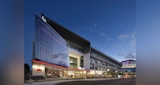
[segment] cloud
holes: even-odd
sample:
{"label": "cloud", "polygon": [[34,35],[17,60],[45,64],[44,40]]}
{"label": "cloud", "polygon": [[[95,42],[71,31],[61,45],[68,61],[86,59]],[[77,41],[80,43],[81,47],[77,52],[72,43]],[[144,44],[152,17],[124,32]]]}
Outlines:
{"label": "cloud", "polygon": [[125,59],[136,59],[136,52],[134,51],[129,51],[125,54],[123,53],[119,53],[118,56]]}
{"label": "cloud", "polygon": [[90,31],[88,32],[96,32],[95,29],[97,28],[98,24],[98,22],[95,22],[92,24],[93,25],[86,28],[87,29]]}
{"label": "cloud", "polygon": [[98,23],[96,22],[94,22],[93,27],[96,28],[97,28]]}
{"label": "cloud", "polygon": [[134,40],[131,40],[130,45],[132,46],[136,46],[136,39],[132,39]]}
{"label": "cloud", "polygon": [[113,40],[110,36],[103,32],[99,32],[98,35],[99,36],[104,38],[108,40],[106,41],[110,41]]}
{"label": "cloud", "polygon": [[120,34],[118,38],[121,40],[122,40],[126,39],[130,37],[130,34],[122,34],[121,36]]}
{"label": "cloud", "polygon": [[136,46],[136,32],[132,32],[131,35],[131,40],[130,45],[132,46]]}
{"label": "cloud", "polygon": [[111,41],[112,39],[110,36],[107,40],[107,41]]}
{"label": "cloud", "polygon": [[128,52],[130,53],[126,54],[125,58],[128,59],[136,59],[136,55],[133,55],[135,54]]}
{"label": "cloud", "polygon": [[107,36],[107,34],[106,33],[97,31],[97,28],[99,24],[97,23],[99,22],[95,22],[91,25],[93,26],[89,26],[85,28],[88,30],[89,30],[89,32],[95,33],[99,36],[104,38],[108,40],[106,41],[111,41],[113,39],[111,37]]}
{"label": "cloud", "polygon": [[132,32],[131,34],[131,38],[134,39],[136,38],[136,32]]}
{"label": "cloud", "polygon": [[107,34],[103,32],[99,32],[98,35],[102,37],[103,37]]}
{"label": "cloud", "polygon": [[89,28],[89,32],[93,32],[93,28],[91,28],[93,27]]}
{"label": "cloud", "polygon": [[119,53],[118,56],[120,57],[124,57],[125,55],[121,53]]}
{"label": "cloud", "polygon": [[133,33],[123,34],[118,36],[119,40],[123,41],[123,40],[127,39],[131,39],[130,40],[129,44],[132,46],[136,46],[136,32],[131,32]]}

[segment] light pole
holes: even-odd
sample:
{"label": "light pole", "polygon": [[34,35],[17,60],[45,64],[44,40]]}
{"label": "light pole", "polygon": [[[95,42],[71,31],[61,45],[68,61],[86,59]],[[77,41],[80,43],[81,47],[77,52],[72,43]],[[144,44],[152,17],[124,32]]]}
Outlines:
{"label": "light pole", "polygon": [[107,69],[107,77],[109,77],[108,73],[110,70],[111,69]]}
{"label": "light pole", "polygon": [[118,71],[117,70],[115,71],[118,78],[118,72],[117,74]]}

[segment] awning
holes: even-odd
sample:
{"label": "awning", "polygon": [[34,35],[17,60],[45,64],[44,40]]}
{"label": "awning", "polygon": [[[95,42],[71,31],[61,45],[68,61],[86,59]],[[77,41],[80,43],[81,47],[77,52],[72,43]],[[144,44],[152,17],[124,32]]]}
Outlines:
{"label": "awning", "polygon": [[61,66],[55,65],[56,64],[51,64],[44,62],[36,60],[32,60],[33,63],[43,64],[44,65],[49,66],[60,69],[71,71],[86,71],[86,70],[75,68],[69,68]]}

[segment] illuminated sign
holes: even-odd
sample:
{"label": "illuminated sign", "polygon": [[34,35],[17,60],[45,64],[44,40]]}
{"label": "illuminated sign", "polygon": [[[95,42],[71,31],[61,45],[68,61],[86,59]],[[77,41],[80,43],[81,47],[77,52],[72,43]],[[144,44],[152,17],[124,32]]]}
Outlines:
{"label": "illuminated sign", "polygon": [[38,68],[36,71],[39,72],[43,71],[42,70]]}

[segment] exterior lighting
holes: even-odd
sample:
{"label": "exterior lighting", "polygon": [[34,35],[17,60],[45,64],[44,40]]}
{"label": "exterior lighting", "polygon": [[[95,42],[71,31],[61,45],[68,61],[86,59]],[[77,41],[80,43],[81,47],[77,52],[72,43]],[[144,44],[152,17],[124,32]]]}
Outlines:
{"label": "exterior lighting", "polygon": [[77,68],[81,70],[83,68],[79,67]]}
{"label": "exterior lighting", "polygon": [[107,69],[107,71],[110,71],[110,69]]}
{"label": "exterior lighting", "polygon": [[95,74],[95,71],[90,71],[90,74]]}
{"label": "exterior lighting", "polygon": [[45,23],[46,21],[46,20],[44,16],[42,16],[42,19]]}
{"label": "exterior lighting", "polygon": [[71,61],[70,59],[70,63],[73,63],[72,59]]}
{"label": "exterior lighting", "polygon": [[33,65],[32,67],[36,69],[39,68],[40,69],[44,69],[44,66]]}

